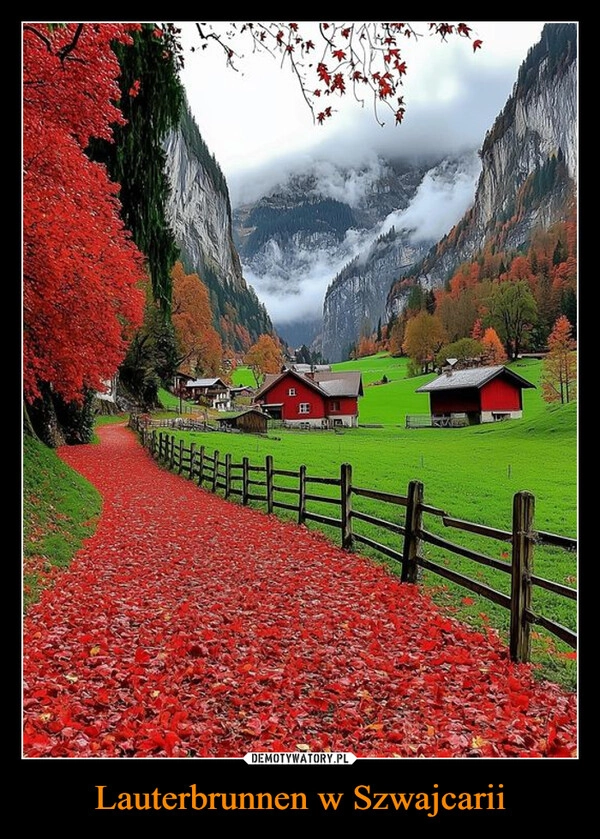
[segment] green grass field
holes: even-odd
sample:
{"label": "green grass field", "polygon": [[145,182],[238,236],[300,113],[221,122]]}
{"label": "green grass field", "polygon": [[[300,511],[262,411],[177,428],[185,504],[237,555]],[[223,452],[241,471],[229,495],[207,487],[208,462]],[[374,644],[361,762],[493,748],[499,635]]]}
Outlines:
{"label": "green grass field", "polygon": [[[232,455],[234,463],[246,455],[252,464],[264,464],[265,455],[273,455],[275,468],[292,470],[305,463],[309,476],[338,477],[341,463],[352,463],[354,485],[405,495],[410,479],[423,481],[426,503],[442,508],[455,517],[510,530],[513,494],[524,489],[535,494],[535,528],[574,537],[577,531],[577,405],[551,406],[543,402],[539,388],[524,391],[524,416],[522,420],[457,429],[405,429],[406,413],[429,413],[428,396],[413,391],[434,375],[406,378],[407,360],[381,355],[335,365],[335,369],[362,369],[365,395],[360,401],[359,423],[382,425],[378,428],[345,429],[342,433],[275,429],[266,437],[217,433],[182,435],[187,442]],[[437,599],[465,619],[480,625],[488,621],[505,634],[509,625],[507,611],[425,571],[422,579]],[[543,632],[532,632],[533,657],[543,665],[543,673],[573,686],[577,670],[568,647]],[[535,554],[534,571],[538,575],[573,587],[576,583],[576,558],[565,550],[538,547]],[[509,593],[509,576],[427,545],[427,556],[492,587]],[[423,526],[449,540],[498,559],[506,559],[507,544],[444,528],[436,517],[428,517]],[[534,608],[571,629],[576,629],[576,606],[571,602],[535,587]],[[361,511],[402,523],[404,509],[360,498]],[[537,386],[542,365],[536,359],[517,361],[511,368]],[[401,550],[401,538],[359,522],[356,527],[367,536]],[[336,507],[312,502],[308,509],[335,517]],[[339,531],[310,523],[309,527],[323,528],[332,539],[339,540]],[[293,486],[293,479],[277,478],[277,484]],[[389,384],[372,385],[386,374]],[[362,552],[375,556],[368,548],[356,547]],[[319,494],[326,494],[327,488],[318,488]]]}
{"label": "green grass field", "polygon": [[25,612],[30,604],[37,601],[43,589],[51,587],[56,573],[68,566],[73,556],[85,539],[94,532],[101,509],[101,496],[91,484],[60,460],[56,452],[32,437],[25,436],[23,440],[23,608]]}

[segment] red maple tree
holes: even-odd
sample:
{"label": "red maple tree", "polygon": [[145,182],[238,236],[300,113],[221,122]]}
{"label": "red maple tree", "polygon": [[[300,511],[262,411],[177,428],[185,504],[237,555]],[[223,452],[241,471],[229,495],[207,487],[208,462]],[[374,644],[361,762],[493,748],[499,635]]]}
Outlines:
{"label": "red maple tree", "polygon": [[128,42],[135,24],[70,24],[64,25],[26,24],[23,28],[23,395],[30,404],[40,396],[42,382],[51,386],[53,392],[68,402],[80,402],[85,388],[100,389],[102,381],[111,378],[125,353],[130,331],[142,322],[143,294],[138,285],[144,276],[143,259],[121,221],[117,185],[110,181],[103,166],[88,159],[85,150],[92,136],[111,140],[111,124],[124,122],[117,105],[119,65],[110,42]]}

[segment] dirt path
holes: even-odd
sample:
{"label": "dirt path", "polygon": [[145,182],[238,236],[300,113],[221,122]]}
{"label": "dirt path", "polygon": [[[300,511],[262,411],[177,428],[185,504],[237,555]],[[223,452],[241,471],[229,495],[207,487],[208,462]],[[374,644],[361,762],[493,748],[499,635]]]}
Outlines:
{"label": "dirt path", "polygon": [[100,429],[101,444],[63,448],[59,455],[100,489],[104,502],[100,525],[56,583],[30,611],[24,623],[24,752],[26,756],[239,757],[251,751],[345,751],[361,756],[575,756],[577,699],[554,685],[536,683],[530,667],[509,664],[504,641],[472,630],[443,615],[415,586],[404,585],[366,559],[342,551],[314,532],[226,501],[159,467],[140,446],[132,430],[109,424]]}

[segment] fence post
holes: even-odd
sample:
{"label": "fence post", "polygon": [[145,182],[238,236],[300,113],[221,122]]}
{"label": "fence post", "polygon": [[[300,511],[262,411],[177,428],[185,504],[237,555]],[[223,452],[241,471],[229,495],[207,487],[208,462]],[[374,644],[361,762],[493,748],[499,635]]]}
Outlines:
{"label": "fence post", "polygon": [[219,451],[215,449],[214,454],[214,466],[212,480],[212,492],[216,494],[217,488],[218,471],[219,461]]}
{"label": "fence post", "polygon": [[231,482],[231,454],[227,453],[225,457],[225,497],[226,499],[230,496]]}
{"label": "fence post", "polygon": [[302,464],[299,468],[299,488],[298,511],[298,525],[304,524],[306,511],[306,466]]}
{"label": "fence post", "polygon": [[190,444],[190,455],[189,472],[189,476],[190,480],[193,480],[194,474],[194,469],[195,451],[196,445],[193,441]]}
{"label": "fence post", "polygon": [[179,443],[179,457],[178,474],[181,474],[183,467],[183,450],[184,446],[183,439],[180,438]]}
{"label": "fence post", "polygon": [[159,433],[158,454],[158,461],[162,460],[163,452],[163,433],[161,430]]}
{"label": "fence post", "polygon": [[422,526],[422,514],[421,505],[423,501],[423,482],[414,480],[409,483],[408,490],[408,500],[406,512],[401,578],[402,582],[417,583],[418,565],[417,561],[420,542],[418,533]]}
{"label": "fence post", "polygon": [[352,500],[351,496],[352,486],[352,465],[344,462],[341,466],[341,511],[342,533],[342,548],[346,550],[352,550],[352,545],[353,541],[352,534]]}
{"label": "fence post", "polygon": [[170,445],[169,464],[169,468],[172,469],[174,468],[175,452],[175,436],[171,434],[170,439]]}
{"label": "fence post", "polygon": [[199,456],[200,454],[199,461],[198,484],[201,487],[204,479],[204,463],[205,445],[200,445]]}
{"label": "fence post", "polygon": [[265,462],[266,488],[266,493],[267,513],[270,514],[273,512],[273,455],[266,455]]}
{"label": "fence post", "polygon": [[530,626],[525,613],[530,608],[532,583],[534,541],[533,536],[533,526],[535,499],[531,493],[523,491],[515,494],[513,501],[512,540],[511,599],[510,636],[510,659],[516,662],[528,662],[530,653]]}
{"label": "fence post", "polygon": [[242,505],[247,506],[248,502],[248,484],[249,464],[249,460],[247,456],[243,457],[242,464]]}

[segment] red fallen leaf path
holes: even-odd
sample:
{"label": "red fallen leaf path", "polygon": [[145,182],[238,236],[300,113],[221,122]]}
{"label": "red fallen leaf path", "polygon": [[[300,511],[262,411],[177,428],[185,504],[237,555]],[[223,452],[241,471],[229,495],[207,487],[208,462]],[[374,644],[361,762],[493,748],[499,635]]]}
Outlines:
{"label": "red fallen leaf path", "polygon": [[492,633],[482,634],[442,614],[416,586],[401,584],[382,568],[357,555],[345,553],[318,534],[254,510],[230,503],[159,467],[141,447],[131,430],[110,424],[99,431],[102,444],[60,448],[60,456],[99,488],[105,500],[99,526],[54,586],[30,610],[24,622],[24,756],[33,757],[240,757],[251,751],[341,750],[362,757],[576,757],[576,697],[554,684],[536,682],[531,666],[510,664],[504,642]]}

